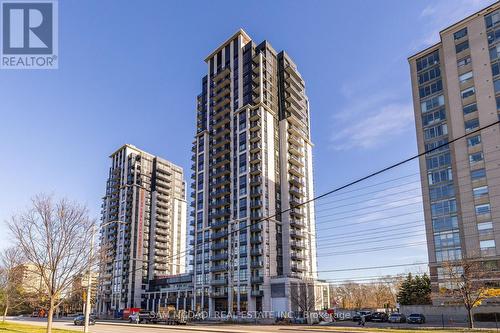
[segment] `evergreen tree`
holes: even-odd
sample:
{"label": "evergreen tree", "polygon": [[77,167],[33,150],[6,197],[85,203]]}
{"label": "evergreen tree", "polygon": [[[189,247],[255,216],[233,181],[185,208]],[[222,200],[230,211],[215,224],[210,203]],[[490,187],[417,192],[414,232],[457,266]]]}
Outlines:
{"label": "evergreen tree", "polygon": [[401,285],[398,292],[397,297],[398,303],[402,305],[416,305],[431,304],[431,285],[429,276],[426,273],[421,276],[417,275],[414,277],[410,272]]}

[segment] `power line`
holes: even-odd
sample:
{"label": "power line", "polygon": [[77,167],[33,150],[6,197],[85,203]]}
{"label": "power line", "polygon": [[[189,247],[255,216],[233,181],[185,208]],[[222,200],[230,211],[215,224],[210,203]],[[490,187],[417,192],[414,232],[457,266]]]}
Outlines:
{"label": "power line", "polygon": [[[252,223],[249,223],[244,226],[228,231],[228,236],[249,228],[252,226],[264,221],[268,221],[275,222],[271,220],[279,215],[292,211],[292,210],[309,204],[327,197],[335,193],[338,193],[345,189],[353,186],[371,178],[396,168],[431,152],[436,151],[457,141],[491,127],[500,123],[500,119],[488,125],[482,127],[453,139],[448,142],[426,151],[422,152],[403,160],[371,173],[341,186],[335,188],[322,194],[301,203],[295,204],[291,207],[274,214],[258,219]],[[182,255],[187,256],[189,252],[188,249],[168,257],[165,259],[172,259]],[[213,241],[211,238],[203,243],[200,243],[195,246],[193,250],[196,251],[198,246],[203,246],[203,244],[211,243]],[[238,221],[237,219],[232,221]]]}

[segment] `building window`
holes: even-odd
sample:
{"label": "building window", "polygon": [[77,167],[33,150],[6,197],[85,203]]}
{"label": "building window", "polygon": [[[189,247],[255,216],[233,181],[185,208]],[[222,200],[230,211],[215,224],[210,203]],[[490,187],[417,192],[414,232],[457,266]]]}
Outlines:
{"label": "building window", "polygon": [[455,214],[457,211],[457,207],[455,198],[450,200],[446,200],[438,202],[431,204],[431,211],[432,217],[436,217],[444,215]]}
{"label": "building window", "polygon": [[444,97],[443,95],[439,95],[429,99],[421,103],[421,112],[424,113],[429,111],[433,109],[444,105]]}
{"label": "building window", "polygon": [[479,135],[478,135],[471,137],[467,138],[468,147],[473,147],[480,144],[481,142],[481,136]]}
{"label": "building window", "polygon": [[443,185],[437,186],[429,188],[429,193],[431,201],[441,200],[442,199],[454,197],[454,189],[453,184],[447,184]]}
{"label": "building window", "polygon": [[452,172],[451,168],[448,168],[448,169],[436,171],[428,173],[428,177],[429,185],[431,185],[446,181],[449,181],[453,179],[452,176]]}
{"label": "building window", "polygon": [[472,71],[469,71],[459,76],[459,81],[462,85],[463,84],[469,81],[473,78],[473,74]]}
{"label": "building window", "polygon": [[493,229],[492,222],[482,222],[477,224],[478,231],[480,236],[487,236],[492,234],[493,233]]}
{"label": "building window", "polygon": [[452,231],[454,232],[449,232],[439,233],[434,235],[434,239],[435,247],[438,248],[447,248],[451,247],[455,248],[460,246],[460,236],[458,231]]}
{"label": "building window", "polygon": [[438,80],[435,82],[430,84],[419,88],[419,94],[420,98],[424,98],[430,95],[440,91],[442,90],[442,80]]}
{"label": "building window", "polygon": [[438,151],[448,150],[448,142],[447,138],[442,139],[431,142],[429,142],[425,144],[425,150],[429,152],[428,154],[431,153],[440,152]]}
{"label": "building window", "polygon": [[482,186],[473,189],[473,195],[475,199],[478,199],[484,197],[488,195],[488,186]]}
{"label": "building window", "polygon": [[475,210],[476,216],[478,216],[490,214],[490,204],[480,204],[482,205],[477,205],[475,206]]}
{"label": "building window", "polygon": [[500,29],[496,29],[498,30],[488,32],[487,35],[488,44],[492,44],[496,42],[500,37]]}
{"label": "building window", "polygon": [[489,50],[490,60],[493,61],[497,59],[499,57],[500,53],[500,45],[496,45],[496,46],[492,48]]}
{"label": "building window", "polygon": [[461,58],[461,59],[457,61],[457,65],[458,67],[462,67],[467,65],[471,63],[471,60],[470,56],[466,56],[468,57]]}
{"label": "building window", "polygon": [[483,252],[483,250],[494,249],[496,245],[495,244],[495,240],[491,239],[493,240],[486,240],[480,241],[480,248]]}
{"label": "building window", "polygon": [[471,180],[473,181],[480,180],[486,178],[486,172],[484,168],[480,168],[482,169],[472,170],[471,173]]}
{"label": "building window", "polygon": [[469,155],[469,160],[470,164],[474,164],[483,161],[484,158],[483,153],[484,152],[478,152]]}
{"label": "building window", "polygon": [[491,66],[492,70],[492,76],[495,76],[500,74],[500,65],[497,61],[497,63],[495,63]]}
{"label": "building window", "polygon": [[477,105],[476,103],[472,103],[463,107],[463,111],[464,115],[466,115],[473,112],[477,111]]}
{"label": "building window", "polygon": [[457,40],[462,38],[466,36],[467,36],[467,29],[466,27],[454,33],[454,39]]}
{"label": "building window", "polygon": [[469,48],[469,43],[470,42],[466,41],[461,43],[455,46],[456,50],[456,53],[459,53]]}
{"label": "building window", "polygon": [[447,125],[445,124],[441,124],[443,125],[440,125],[424,129],[424,136],[425,140],[428,140],[439,136],[446,135],[448,134],[447,129]]}
{"label": "building window", "polygon": [[436,252],[436,258],[437,262],[448,261],[459,260],[462,258],[461,251],[458,247],[457,249],[448,249],[437,251]]}
{"label": "building window", "polygon": [[417,68],[417,71],[420,71],[428,67],[439,63],[439,51],[434,51],[434,52],[421,58],[417,59],[416,64]]}
{"label": "building window", "polygon": [[424,114],[422,117],[423,126],[427,126],[441,121],[446,119],[445,112],[444,108],[431,112],[429,112]]}
{"label": "building window", "polygon": [[462,90],[461,93],[462,99],[464,99],[468,97],[473,96],[475,93],[475,88],[473,87],[469,87],[469,88]]}
{"label": "building window", "polygon": [[440,68],[438,67],[434,67],[427,71],[420,74],[419,75],[419,84],[422,84],[426,82],[434,79],[440,77]]}
{"label": "building window", "polygon": [[496,93],[500,92],[500,79],[497,79],[493,81],[494,87],[494,89],[495,93]]}
{"label": "building window", "polygon": [[490,14],[486,16],[485,17],[485,21],[486,27],[487,29],[492,27],[496,25],[499,21],[500,23],[500,11],[496,11],[496,12]]}
{"label": "building window", "polygon": [[466,133],[468,133],[477,129],[478,127],[479,129],[479,120],[480,119],[477,118],[469,120],[464,123]]}
{"label": "building window", "polygon": [[447,166],[449,166],[451,162],[451,156],[449,152],[445,152],[447,153],[437,155],[427,158],[426,162],[428,170],[442,167]]}

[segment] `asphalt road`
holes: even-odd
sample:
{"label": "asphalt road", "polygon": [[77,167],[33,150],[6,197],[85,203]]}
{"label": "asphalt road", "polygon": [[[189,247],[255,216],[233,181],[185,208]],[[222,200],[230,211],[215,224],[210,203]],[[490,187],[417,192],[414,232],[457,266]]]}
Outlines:
{"label": "asphalt road", "polygon": [[[303,326],[291,325],[283,326],[261,325],[223,325],[211,324],[205,325],[201,324],[177,326],[171,325],[151,325],[143,324],[115,323],[112,322],[108,323],[100,323],[90,326],[90,333],[143,333],[193,332],[220,333],[253,333],[257,332],[262,333],[308,333],[315,332],[322,333],[321,329],[313,329]],[[10,318],[9,321],[35,325],[45,326],[47,321],[34,318]],[[56,320],[53,327],[83,331],[83,327],[73,325],[72,321],[66,320]],[[332,332],[324,330],[323,332]]]}
{"label": "asphalt road", "polygon": [[[319,333],[328,332],[333,332],[326,327],[323,330],[321,326],[310,327],[302,325],[245,325],[215,324],[211,323],[207,324],[203,324],[199,323],[195,324],[178,326],[155,324],[136,324],[108,322],[98,323],[90,327],[90,333],[156,333],[181,332],[232,333],[307,333],[315,332]],[[75,330],[83,332],[83,326],[74,326],[72,321],[68,320],[56,320],[53,327]],[[367,323],[366,332],[370,332],[369,327],[380,327],[387,328],[388,326],[406,328],[417,328],[421,325],[397,324],[393,325],[385,323]],[[20,322],[28,324],[45,326],[47,322],[43,319],[33,318],[9,318],[9,321]],[[354,322],[339,322],[334,325],[336,328],[345,327],[346,333],[351,332],[348,327],[358,326]],[[496,326],[492,325],[482,325],[480,326],[493,328]]]}

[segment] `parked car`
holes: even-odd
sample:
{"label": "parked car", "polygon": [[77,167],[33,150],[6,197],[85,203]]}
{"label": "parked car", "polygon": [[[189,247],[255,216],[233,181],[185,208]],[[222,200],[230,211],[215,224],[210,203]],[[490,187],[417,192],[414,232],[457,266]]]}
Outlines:
{"label": "parked car", "polygon": [[361,316],[365,316],[365,321],[371,321],[372,317],[371,315],[371,311],[357,311],[355,315],[353,316],[352,320],[356,322],[357,321],[361,321]]}
{"label": "parked car", "polygon": [[129,316],[129,322],[134,323],[138,323],[136,322],[143,323],[153,323],[157,321],[157,317],[156,314],[152,311],[141,311],[137,313],[133,313],[133,314]]}
{"label": "parked car", "polygon": [[407,318],[407,323],[412,323],[421,324],[425,323],[425,316],[422,314],[410,314]]}
{"label": "parked car", "polygon": [[396,313],[392,313],[388,318],[388,322],[393,323],[402,323],[406,322],[406,318],[404,314]]}
{"label": "parked car", "polygon": [[[80,315],[76,317],[75,317],[74,321],[74,325],[79,326],[83,326],[85,323],[85,317],[84,315]],[[92,314],[89,318],[89,325],[95,325],[95,316],[92,316]]]}
{"label": "parked car", "polygon": [[371,314],[371,321],[376,322],[387,322],[388,320],[388,315],[384,312],[375,312]]}

